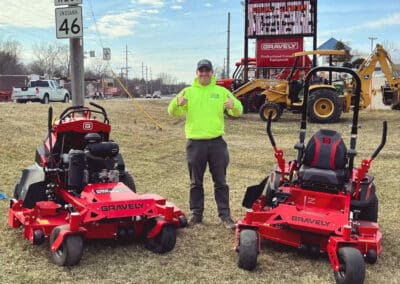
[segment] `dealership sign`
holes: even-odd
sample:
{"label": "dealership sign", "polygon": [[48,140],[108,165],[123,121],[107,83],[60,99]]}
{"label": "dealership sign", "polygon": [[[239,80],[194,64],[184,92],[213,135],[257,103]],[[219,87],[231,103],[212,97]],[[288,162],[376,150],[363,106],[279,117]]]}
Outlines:
{"label": "dealership sign", "polygon": [[257,62],[257,67],[288,67],[293,66],[294,62],[294,58],[293,54],[296,52],[303,51],[303,37],[294,37],[290,38],[284,37],[286,38],[277,38],[257,39],[257,48],[256,52]]}
{"label": "dealership sign", "polygon": [[315,9],[313,6],[314,1],[308,0],[297,1],[291,0],[249,0],[248,9],[248,37],[265,37],[288,36],[292,36],[296,35],[301,36],[314,36],[314,13]]}

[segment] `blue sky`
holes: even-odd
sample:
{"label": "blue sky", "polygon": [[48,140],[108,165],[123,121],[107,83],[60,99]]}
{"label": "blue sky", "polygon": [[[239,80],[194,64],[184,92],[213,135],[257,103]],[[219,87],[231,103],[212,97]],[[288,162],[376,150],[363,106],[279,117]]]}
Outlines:
{"label": "blue sky", "polygon": [[[235,62],[243,56],[244,12],[240,0],[83,0],[84,22],[84,51],[94,50],[97,57],[101,57],[103,47],[111,48],[111,56],[110,67],[119,72],[121,67],[125,67],[125,48],[128,47],[129,78],[142,76],[142,63],[149,68],[146,76],[154,78],[160,73],[168,73],[179,81],[191,82],[195,74],[195,63],[202,58],[211,59],[217,68],[222,68],[227,52],[227,14],[231,13],[231,56],[231,70]],[[392,51],[392,57],[400,63],[400,0],[375,0],[318,0],[318,45],[332,37],[343,41],[352,47],[356,54],[369,54],[371,42],[368,37],[376,37],[375,43],[382,43]],[[45,42],[64,44],[68,45],[68,40],[56,38],[54,8],[54,0],[40,0],[36,1],[16,0],[10,1],[0,0],[0,40],[17,40],[22,46],[21,58],[27,63],[32,57],[32,44]],[[254,43],[249,41],[250,56],[254,56]],[[311,38],[306,38],[305,49],[311,49]],[[93,59],[87,58],[84,62],[88,67]]]}

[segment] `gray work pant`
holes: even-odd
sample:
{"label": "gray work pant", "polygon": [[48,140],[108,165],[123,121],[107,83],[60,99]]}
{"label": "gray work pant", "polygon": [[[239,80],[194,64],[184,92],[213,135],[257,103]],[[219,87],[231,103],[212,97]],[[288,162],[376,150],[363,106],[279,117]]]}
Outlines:
{"label": "gray work pant", "polygon": [[204,196],[203,179],[207,164],[208,163],[210,172],[214,183],[214,194],[219,216],[222,219],[230,217],[229,198],[229,188],[226,182],[226,172],[229,162],[229,155],[226,143],[221,136],[216,138],[207,140],[196,140],[188,139],[186,149],[188,166],[190,178],[190,209],[193,215],[199,216],[201,219],[204,211]]}

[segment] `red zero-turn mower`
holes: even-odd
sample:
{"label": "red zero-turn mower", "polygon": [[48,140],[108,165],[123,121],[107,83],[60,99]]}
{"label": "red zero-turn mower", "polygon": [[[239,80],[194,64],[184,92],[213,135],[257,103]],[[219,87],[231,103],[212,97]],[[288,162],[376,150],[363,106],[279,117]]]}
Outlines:
{"label": "red zero-turn mower", "polygon": [[73,106],[64,110],[59,119],[52,123],[52,107],[49,108],[48,125],[48,133],[43,145],[37,147],[35,164],[25,169],[15,187],[14,197],[11,201],[8,218],[9,225],[14,228],[23,227],[24,237],[34,244],[39,244],[49,239],[53,261],[58,265],[72,266],[78,264],[82,256],[84,239],[145,239],[147,248],[158,253],[164,253],[173,249],[176,242],[176,229],[187,225],[187,219],[180,209],[157,194],[137,194],[133,178],[126,169],[117,143],[109,140],[111,127],[104,108],[94,103],[89,103],[94,107]]}
{"label": "red zero-turn mower", "polygon": [[381,143],[369,159],[362,160],[360,168],[353,168],[354,159],[356,155],[356,143],[361,82],[357,74],[350,69],[336,67],[316,67],[307,74],[305,84],[304,105],[307,105],[309,81],[312,74],[319,71],[331,71],[351,74],[356,83],[353,95],[355,104],[351,132],[350,149],[347,149],[339,133],[332,130],[320,129],[310,138],[306,146],[304,142],[306,134],[306,108],[303,107],[299,141],[295,146],[298,152],[297,159],[289,162],[285,161],[282,150],[277,149],[271,130],[271,118],[267,125],[267,133],[274,150],[277,164],[274,170],[258,185],[248,187],[242,205],[248,209],[243,220],[238,221],[235,239],[235,247],[239,255],[238,266],[244,269],[251,270],[255,268],[260,247],[260,239],[265,239],[298,248],[315,256],[326,251],[332,266],[337,283],[363,283],[365,276],[365,260],[374,264],[382,250],[381,242],[382,236],[377,223],[378,204],[373,177],[367,174],[372,161],[378,154],[386,142],[387,124],[383,121],[383,131]]}

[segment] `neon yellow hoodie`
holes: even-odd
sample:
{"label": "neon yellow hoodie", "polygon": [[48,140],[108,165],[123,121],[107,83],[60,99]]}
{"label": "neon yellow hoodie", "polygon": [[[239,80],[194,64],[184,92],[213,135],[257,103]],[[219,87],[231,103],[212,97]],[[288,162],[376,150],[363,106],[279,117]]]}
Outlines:
{"label": "neon yellow hoodie", "polygon": [[[185,133],[187,139],[209,139],[224,135],[224,103],[228,97],[232,98],[234,102],[234,107],[230,110],[228,110],[228,114],[234,116],[241,116],[243,109],[241,102],[234,97],[230,91],[223,87],[216,85],[216,78],[213,76],[209,85],[203,86],[198,82],[198,78],[196,78],[191,86],[183,89],[170,103],[168,107],[168,113],[172,116],[179,117],[186,114]],[[184,96],[188,100],[186,105],[182,106],[178,106],[177,99],[178,96]]]}

